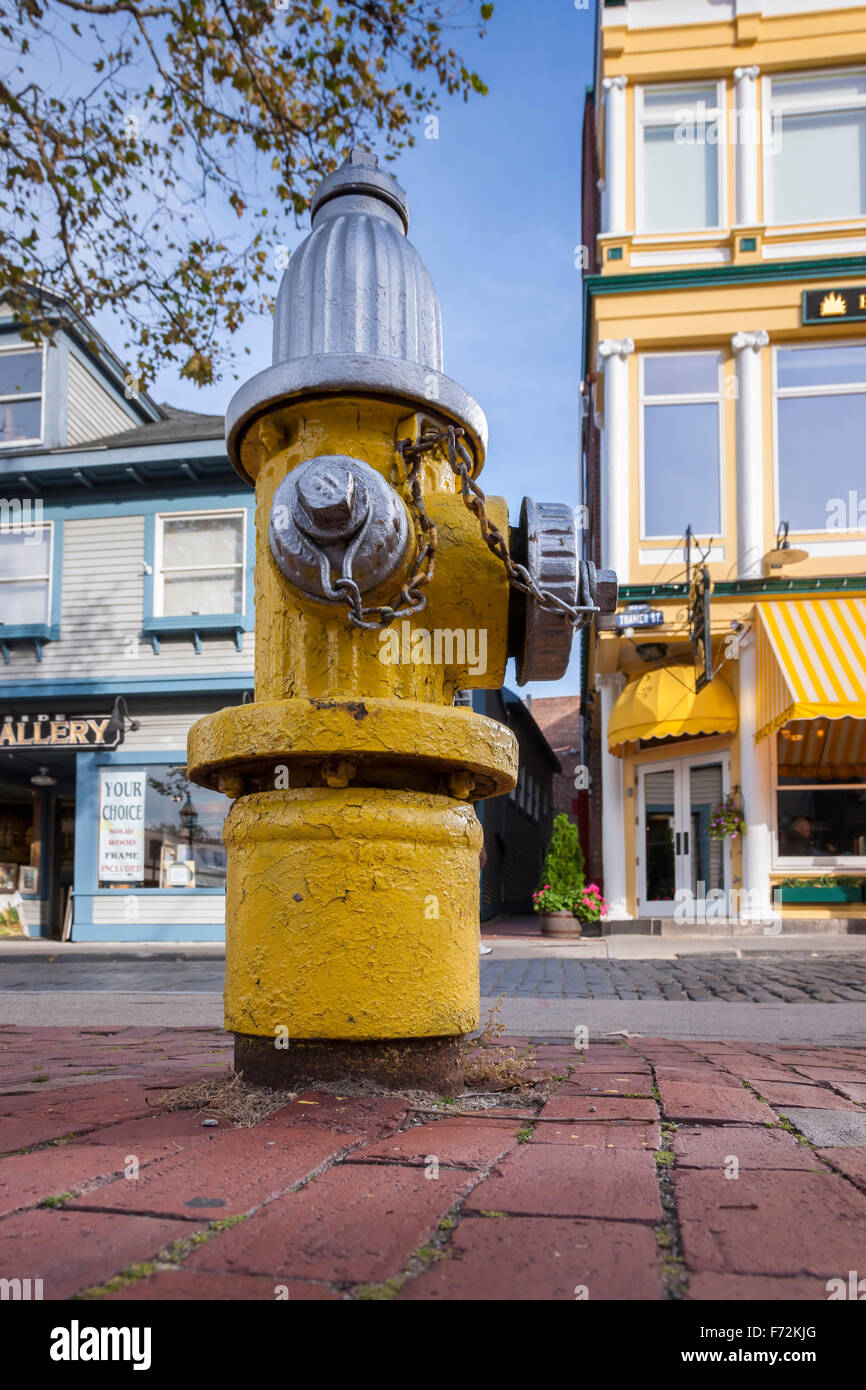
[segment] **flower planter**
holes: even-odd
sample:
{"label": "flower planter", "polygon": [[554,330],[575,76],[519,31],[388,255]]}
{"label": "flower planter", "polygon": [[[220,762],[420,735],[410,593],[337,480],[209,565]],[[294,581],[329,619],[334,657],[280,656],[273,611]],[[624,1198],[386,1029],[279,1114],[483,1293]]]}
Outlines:
{"label": "flower planter", "polygon": [[581,922],[569,911],[564,910],[545,914],[539,913],[539,922],[541,934],[546,937],[565,939],[576,939],[581,937]]}
{"label": "flower planter", "polygon": [[782,903],[851,903],[863,901],[863,889],[861,885],[847,885],[840,883],[835,885],[797,886],[784,886],[777,888],[775,892]]}

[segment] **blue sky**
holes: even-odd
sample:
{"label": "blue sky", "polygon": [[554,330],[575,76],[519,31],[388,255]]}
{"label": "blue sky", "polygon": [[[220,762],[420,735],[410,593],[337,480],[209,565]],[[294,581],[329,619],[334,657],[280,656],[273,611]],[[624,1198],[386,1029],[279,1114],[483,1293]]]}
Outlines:
{"label": "blue sky", "polygon": [[[475,396],[489,417],[490,447],[481,485],[487,493],[508,497],[513,522],[526,492],[541,501],[578,502],[578,385],[580,377],[580,275],[574,264],[574,248],[580,241],[580,164],[582,116],[586,85],[592,81],[594,10],[576,8],[574,0],[498,0],[484,41],[461,33],[457,47],[488,84],[489,94],[467,103],[445,97],[440,111],[438,140],[425,140],[422,127],[416,146],[389,166],[410,195],[411,237],[432,274],[442,304],[446,372]],[[238,383],[230,379],[204,391],[163,372],[151,392],[155,398],[196,410],[223,412]],[[270,363],[270,321],[249,321],[239,336],[239,347],[250,347],[250,356],[239,357],[241,380]],[[525,687],[537,695],[578,692],[576,655],[564,681]],[[306,233],[288,223],[284,240],[293,249]]]}

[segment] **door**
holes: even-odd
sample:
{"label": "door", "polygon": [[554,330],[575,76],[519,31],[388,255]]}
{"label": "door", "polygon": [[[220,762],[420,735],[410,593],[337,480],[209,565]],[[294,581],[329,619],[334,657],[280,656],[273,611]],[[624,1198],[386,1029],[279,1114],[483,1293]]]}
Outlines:
{"label": "door", "polygon": [[[674,916],[678,893],[690,892],[696,901],[705,900],[712,891],[717,902],[719,890],[726,893],[730,886],[729,850],[726,842],[712,839],[709,833],[711,812],[722,800],[729,787],[728,754],[680,758],[667,763],[655,763],[638,769],[638,841],[637,854],[639,914],[649,916]],[[717,911],[715,915],[726,916],[726,910]]]}

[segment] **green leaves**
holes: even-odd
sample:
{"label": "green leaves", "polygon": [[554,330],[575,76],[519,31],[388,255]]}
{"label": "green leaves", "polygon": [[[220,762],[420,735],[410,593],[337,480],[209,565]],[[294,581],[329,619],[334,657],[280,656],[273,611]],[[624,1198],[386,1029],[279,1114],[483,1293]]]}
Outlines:
{"label": "green leaves", "polygon": [[[231,338],[249,314],[265,309],[276,280],[273,248],[286,242],[286,219],[301,221],[319,182],[355,143],[371,144],[385,159],[414,142],[420,119],[437,108],[440,92],[467,98],[488,91],[480,76],[468,69],[448,42],[469,4],[445,5],[436,0],[117,0],[82,18],[81,0],[23,0],[0,15],[0,35],[17,60],[0,81],[0,279],[4,301],[33,332],[39,321],[38,290],[50,290],[85,315],[113,311],[128,329],[129,370],[145,384],[168,365],[201,385],[218,379],[231,359]],[[481,4],[475,30],[491,17],[493,5]]]}

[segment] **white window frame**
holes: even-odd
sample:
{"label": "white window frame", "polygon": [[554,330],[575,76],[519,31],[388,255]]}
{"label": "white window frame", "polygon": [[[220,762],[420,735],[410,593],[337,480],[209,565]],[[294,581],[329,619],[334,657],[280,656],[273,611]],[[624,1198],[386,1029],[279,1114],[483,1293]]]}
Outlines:
{"label": "white window frame", "polygon": [[41,444],[44,438],[45,418],[45,378],[46,372],[45,345],[17,343],[0,346],[0,354],[40,354],[40,388],[38,392],[14,392],[0,396],[0,406],[18,401],[29,401],[38,399],[40,403],[40,423],[38,436],[8,441],[0,441],[0,451],[14,451],[28,446]]}
{"label": "white window frame", "polygon": [[[0,595],[2,597],[4,585],[26,582],[47,581],[47,593],[46,616],[36,623],[23,623],[9,622],[8,627],[50,626],[52,621],[54,593],[54,521],[45,520],[41,521],[41,533],[48,532],[48,573],[21,575],[10,578],[0,576]],[[3,627],[0,625],[0,639],[2,639]],[[0,612],[4,606],[0,604]]]}
{"label": "white window frame", "polygon": [[[781,105],[774,98],[773,81],[787,78],[805,81],[838,78],[855,75],[866,75],[866,67],[858,66],[839,69],[827,68],[807,71],[783,72],[762,76],[762,132],[777,113],[795,115],[835,113],[866,108],[866,97],[839,102],[830,97],[809,99],[803,98],[786,105],[783,97]],[[762,171],[764,202],[764,224],[775,231],[781,228],[828,224],[828,219],[817,217],[803,222],[777,221],[774,214],[772,168],[773,156],[767,142],[762,141]],[[844,228],[861,224],[866,218],[866,213],[839,222],[835,218],[832,224]]]}
{"label": "white window frame", "polygon": [[778,791],[801,791],[821,790],[825,791],[864,790],[864,782],[838,783],[816,782],[794,787],[779,787],[777,735],[772,735],[770,739],[771,747],[770,751],[772,818],[772,870],[787,871],[788,876],[795,876],[797,870],[813,870],[819,873],[837,872],[843,878],[846,872],[861,874],[866,868],[866,856],[823,855],[819,856],[785,856],[780,853],[779,842]]}
{"label": "white window frame", "polygon": [[[786,342],[774,343],[772,347],[772,421],[774,508],[776,534],[783,519],[781,509],[779,426],[778,403],[780,399],[813,396],[866,395],[866,379],[863,384],[847,383],[836,386],[790,387],[780,388],[778,382],[778,353],[782,351],[862,345],[866,346],[866,336],[861,340],[856,338]],[[831,528],[823,527],[801,530],[791,527],[790,535],[843,541],[855,537],[863,538],[864,534],[857,526],[846,528]]]}
{"label": "white window frame", "polygon": [[675,95],[679,91],[689,91],[697,86],[716,87],[716,106],[707,111],[708,121],[718,120],[722,129],[718,146],[718,208],[720,220],[717,224],[697,226],[692,228],[670,227],[670,236],[680,238],[717,233],[726,230],[728,223],[727,192],[727,88],[724,79],[704,82],[695,79],[685,83],[648,83],[635,86],[634,116],[635,122],[635,231],[638,236],[665,237],[664,229],[647,228],[644,222],[644,190],[645,170],[643,132],[647,126],[670,126],[670,116],[649,116],[644,113],[644,91],[667,91]]}
{"label": "white window frame", "polygon": [[237,613],[213,615],[170,615],[180,617],[243,617],[246,612],[246,582],[247,512],[245,508],[228,508],[197,511],[173,511],[157,513],[155,519],[153,593],[154,617],[162,618],[167,616],[164,611],[164,577],[166,570],[163,564],[164,522],[191,519],[227,518],[239,515],[242,519],[241,561],[229,564],[186,565],[169,567],[169,572],[184,573],[241,570],[241,605]]}
{"label": "white window frame", "polygon": [[[725,443],[724,396],[724,355],[720,349],[688,349],[640,352],[638,367],[639,415],[638,426],[639,452],[640,541],[648,543],[683,540],[683,533],[664,535],[647,535],[645,507],[645,405],[667,405],[713,403],[718,405],[719,447],[719,513],[720,531],[712,535],[695,532],[695,539],[707,542],[711,540],[723,541],[726,537]],[[692,355],[715,356],[718,360],[718,391],[714,393],[678,393],[666,395],[646,395],[644,383],[645,361],[652,358],[692,356]]]}

